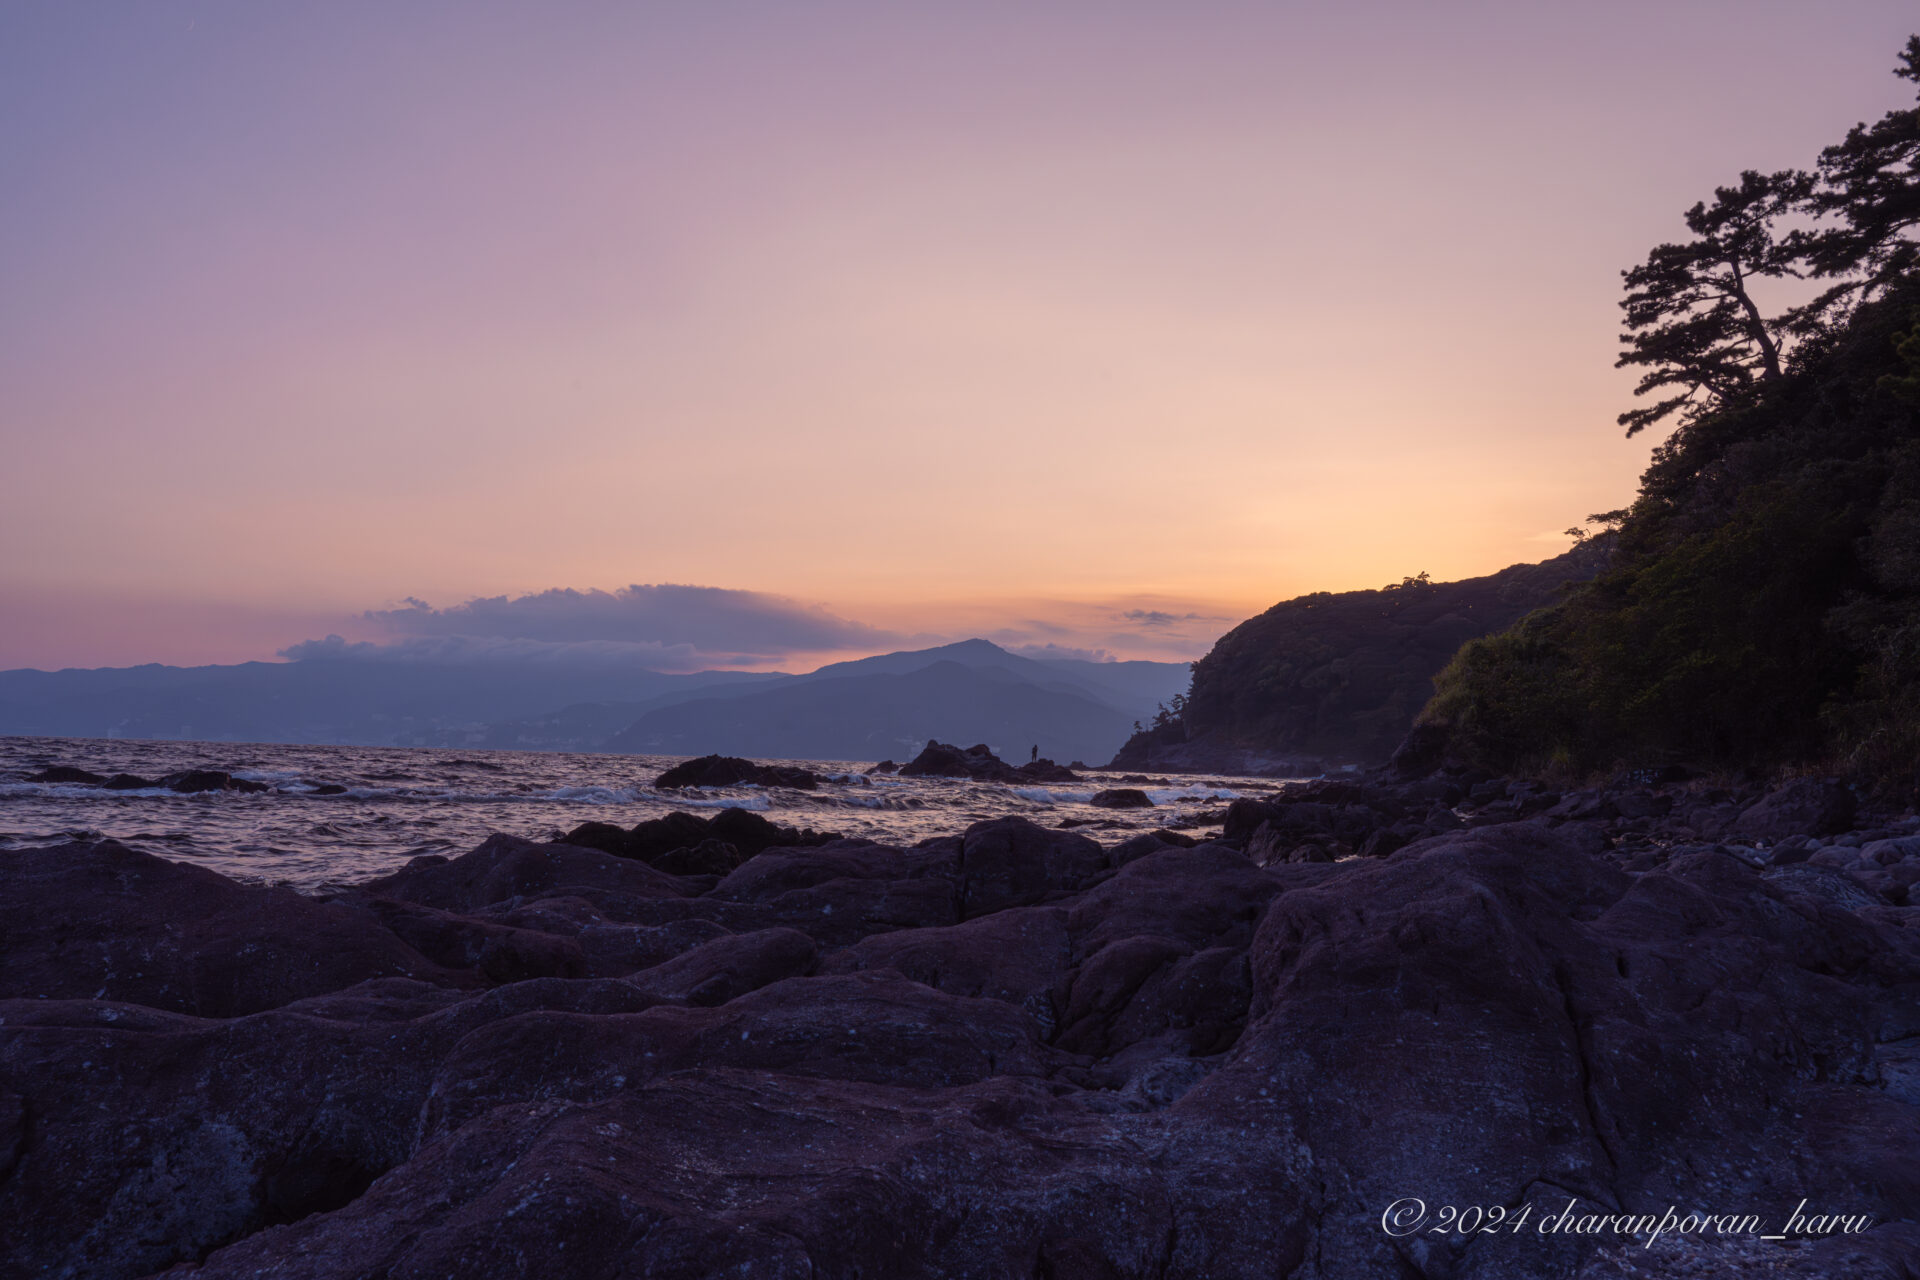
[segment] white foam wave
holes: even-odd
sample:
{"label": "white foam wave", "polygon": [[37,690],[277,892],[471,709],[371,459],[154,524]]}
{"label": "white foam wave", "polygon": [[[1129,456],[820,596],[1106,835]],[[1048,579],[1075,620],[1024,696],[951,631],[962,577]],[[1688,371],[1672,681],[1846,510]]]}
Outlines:
{"label": "white foam wave", "polygon": [[1008,789],[1015,795],[1033,802],[1044,804],[1075,803],[1088,803],[1095,793],[1088,790],[1066,790],[1037,787],[1016,787]]}
{"label": "white foam wave", "polygon": [[914,797],[877,795],[848,795],[835,798],[835,802],[843,806],[863,808],[873,810],[896,811],[916,810],[927,807],[925,802]]}
{"label": "white foam wave", "polygon": [[1151,789],[1146,790],[1147,796],[1157,805],[1177,802],[1183,800],[1230,800],[1239,798],[1240,793],[1230,789],[1195,785],[1181,788]]}
{"label": "white foam wave", "polygon": [[[104,798],[141,797],[181,798],[181,794],[166,788],[115,789],[111,790],[88,784],[16,782],[12,783],[0,783],[0,798],[12,796],[94,800]],[[221,794],[211,792],[199,794]]]}
{"label": "white foam wave", "polygon": [[540,795],[540,799],[574,803],[605,804],[630,803],[640,798],[639,788],[614,788],[602,786],[576,786],[558,788]]}
{"label": "white foam wave", "polygon": [[674,796],[668,798],[673,806],[679,808],[713,808],[717,809],[734,808],[758,811],[766,811],[772,808],[771,800],[764,796],[754,796],[739,798],[719,798],[708,800],[687,799]]}

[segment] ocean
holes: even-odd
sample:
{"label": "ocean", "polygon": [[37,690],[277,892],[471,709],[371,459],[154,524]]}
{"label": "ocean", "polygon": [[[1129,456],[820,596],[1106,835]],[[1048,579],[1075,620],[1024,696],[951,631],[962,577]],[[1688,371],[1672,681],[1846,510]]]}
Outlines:
{"label": "ocean", "polygon": [[[818,791],[748,786],[662,791],[652,781],[682,757],[448,749],[0,737],[0,850],[110,837],[159,856],[204,865],[235,879],[321,893],[392,871],[419,853],[458,856],[497,832],[548,841],[590,819],[626,826],[676,810],[751,809],[779,823],[903,845],[960,831],[973,822],[1017,813],[1048,827],[1072,823],[1106,843],[1161,826],[1202,836],[1217,828],[1226,805],[1237,796],[1270,794],[1286,780],[1087,773],[1084,782],[1017,786],[960,780],[863,775],[866,762],[766,761],[808,767],[824,778]],[[94,786],[27,782],[26,776],[54,765],[155,778],[186,769],[214,769],[270,786],[268,792],[179,794],[163,789],[108,791]],[[1108,810],[1088,804],[1096,790],[1137,785],[1154,801],[1152,809]],[[346,788],[341,794],[316,794],[327,785]]]}

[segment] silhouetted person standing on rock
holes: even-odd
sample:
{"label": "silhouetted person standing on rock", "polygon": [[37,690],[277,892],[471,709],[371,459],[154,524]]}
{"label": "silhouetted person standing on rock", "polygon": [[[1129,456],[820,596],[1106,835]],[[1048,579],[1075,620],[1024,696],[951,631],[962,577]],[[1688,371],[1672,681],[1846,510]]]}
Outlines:
{"label": "silhouetted person standing on rock", "polygon": [[1037,762],[1037,756],[1038,750],[1037,745],[1032,745],[1030,757],[1030,763]]}

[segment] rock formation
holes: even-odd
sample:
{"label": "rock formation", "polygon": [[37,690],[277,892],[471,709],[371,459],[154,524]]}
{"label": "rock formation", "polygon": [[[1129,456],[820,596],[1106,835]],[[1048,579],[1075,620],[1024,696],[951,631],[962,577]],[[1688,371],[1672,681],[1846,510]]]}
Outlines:
{"label": "rock formation", "polygon": [[813,790],[818,788],[819,777],[810,770],[791,766],[762,765],[750,760],[714,754],[687,760],[671,768],[657,778],[654,785],[659,788],[727,787],[745,784]]}
{"label": "rock formation", "polygon": [[[1920,1256],[1920,930],[1907,891],[1920,871],[1920,820],[1862,811],[1843,833],[1809,788],[1771,798],[1688,781],[1555,793],[1530,783],[1443,772],[1316,784],[1234,804],[1218,841],[1154,831],[1112,846],[1008,817],[909,848],[791,833],[741,811],[579,831],[552,845],[497,836],[461,858],[430,856],[325,901],[233,881],[108,842],[0,852],[0,1251],[20,1274],[114,1280],[168,1273],[192,1277],[621,1276],[1532,1277],[1903,1276]],[[1865,1215],[1867,1229],[1764,1241],[1673,1233],[1650,1249],[1629,1235],[1536,1229],[1552,1214],[1755,1213],[1776,1232],[1801,1200],[1823,1214]],[[1461,1233],[1437,1215],[1474,1205],[1526,1230]],[[732,851],[710,868],[676,875],[679,856],[715,843]]]}
{"label": "rock formation", "polygon": [[980,781],[1019,782],[1066,782],[1079,780],[1075,773],[1049,759],[1039,758],[1017,767],[1008,764],[995,755],[986,744],[980,744],[964,749],[930,739],[926,746],[913,760],[897,769],[898,774],[905,777],[920,776],[968,778]]}

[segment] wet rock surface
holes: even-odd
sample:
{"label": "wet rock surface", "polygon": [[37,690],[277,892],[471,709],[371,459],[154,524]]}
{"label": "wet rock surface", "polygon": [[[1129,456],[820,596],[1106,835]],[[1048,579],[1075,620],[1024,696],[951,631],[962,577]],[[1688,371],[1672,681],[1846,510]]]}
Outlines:
{"label": "wet rock surface", "polygon": [[[428,857],[324,900],[236,882],[106,841],[0,853],[0,1253],[18,1274],[79,1277],[756,1276],[1353,1277],[1906,1276],[1920,1260],[1920,963],[1920,820],[1847,807],[1820,783],[1780,796],[1688,778],[1577,790],[1413,768],[1308,784],[1232,805],[1217,841],[1160,830],[1109,844],[1014,817],[906,848],[781,829],[739,810],[578,832],[549,845],[497,837],[459,858]],[[1573,1200],[1588,1214],[1753,1213],[1775,1233],[1803,1199],[1810,1213],[1857,1215],[1863,1230],[1663,1238],[1532,1229]],[[1431,1231],[1443,1206],[1498,1208],[1523,1231]],[[1420,1230],[1383,1230],[1388,1206],[1415,1196],[1429,1209]]]}
{"label": "wet rock surface", "polygon": [[1039,757],[1018,766],[1010,765],[998,757],[983,743],[965,749],[931,740],[913,760],[898,767],[897,772],[902,777],[939,777],[968,778],[979,781],[1046,783],[1079,781],[1079,775],[1069,768]]}
{"label": "wet rock surface", "polygon": [[781,826],[745,809],[727,808],[707,819],[681,811],[640,822],[628,830],[605,822],[587,822],[564,834],[562,843],[596,850],[653,865],[672,874],[723,874],[744,860],[774,846],[806,846],[822,844],[838,838],[833,834]]}
{"label": "wet rock surface", "polygon": [[763,765],[746,759],[715,754],[688,760],[664,772],[656,779],[655,787],[665,788],[729,787],[745,784],[761,786],[779,786],[805,790],[818,789],[819,777],[809,769],[787,766]]}

